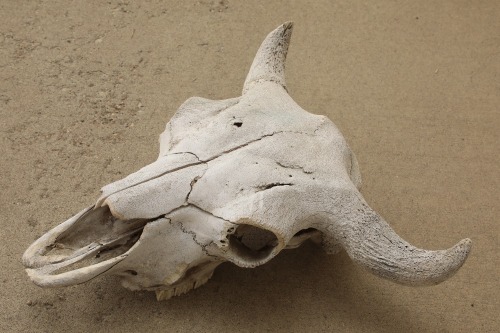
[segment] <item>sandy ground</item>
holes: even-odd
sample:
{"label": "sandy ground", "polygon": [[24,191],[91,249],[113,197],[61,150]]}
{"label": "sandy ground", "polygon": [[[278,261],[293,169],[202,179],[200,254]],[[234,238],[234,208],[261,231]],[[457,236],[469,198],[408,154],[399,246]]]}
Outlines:
{"label": "sandy ground", "polygon": [[[1,1],[0,6],[1,246],[0,331],[5,332],[399,332],[500,332],[499,190],[500,84],[500,6],[498,1],[296,1],[182,1]],[[363,192],[368,202],[383,215],[403,237],[418,246],[432,249],[447,248],[465,236],[474,240],[472,254],[457,275],[435,288],[405,288],[377,278],[354,265],[346,255],[328,256],[313,244],[283,253],[265,266],[251,270],[225,264],[217,269],[211,281],[202,288],[166,302],[157,302],[153,293],[125,291],[114,277],[102,278],[83,285],[62,289],[40,289],[30,282],[19,260],[27,246],[43,233],[95,201],[101,187],[155,160],[158,151],[157,137],[180,104],[191,95],[220,99],[238,96],[256,50],[266,34],[287,19],[296,22],[287,67],[288,88],[297,102],[310,112],[328,115],[340,128],[358,157],[364,179]]]}

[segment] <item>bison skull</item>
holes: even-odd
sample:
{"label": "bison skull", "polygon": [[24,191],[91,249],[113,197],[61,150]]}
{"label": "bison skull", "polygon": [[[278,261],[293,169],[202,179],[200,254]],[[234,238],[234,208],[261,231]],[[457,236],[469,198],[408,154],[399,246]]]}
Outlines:
{"label": "bison skull", "polygon": [[124,286],[133,290],[155,290],[159,300],[184,293],[205,283],[219,264],[229,261],[241,267],[253,267],[264,264],[284,249],[296,247],[309,238],[317,242],[330,254],[344,248],[353,260],[373,273],[396,282],[411,285],[436,284],[453,275],[462,265],[468,254],[471,243],[467,238],[448,250],[430,251],[417,248],[400,238],[380,216],[369,207],[358,191],[361,181],[357,162],[341,133],[328,118],[308,113],[298,106],[287,93],[284,76],[285,61],[293,24],[285,23],[269,34],[258,51],[245,82],[241,97],[218,101],[195,97],[187,100],[169,122],[160,137],[160,154],[156,161],[121,180],[105,186],[97,203],[51,230],[31,245],[22,257],[28,274],[37,285],[45,287],[67,286],[82,283],[102,274],[115,274],[121,277]]}

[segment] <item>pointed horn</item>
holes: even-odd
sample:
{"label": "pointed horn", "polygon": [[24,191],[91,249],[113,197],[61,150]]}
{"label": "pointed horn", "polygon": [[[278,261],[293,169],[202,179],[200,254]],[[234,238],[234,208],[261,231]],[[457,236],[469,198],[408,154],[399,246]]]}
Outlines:
{"label": "pointed horn", "polygon": [[430,251],[418,248],[410,244],[398,236],[382,217],[369,207],[358,192],[351,200],[342,206],[348,210],[337,211],[334,215],[341,217],[330,220],[330,224],[325,233],[326,243],[334,244],[339,242],[353,260],[376,275],[404,285],[420,286],[437,284],[447,279],[456,273],[458,269],[462,266],[470,251],[471,239],[464,239],[452,247],[446,250]]}
{"label": "pointed horn", "polygon": [[293,22],[286,22],[270,33],[265,39],[261,45],[254,59],[251,67],[245,81],[243,89],[243,95],[254,85],[264,81],[269,81],[274,82],[282,86],[286,89],[285,76],[285,62],[289,44],[293,28]]}

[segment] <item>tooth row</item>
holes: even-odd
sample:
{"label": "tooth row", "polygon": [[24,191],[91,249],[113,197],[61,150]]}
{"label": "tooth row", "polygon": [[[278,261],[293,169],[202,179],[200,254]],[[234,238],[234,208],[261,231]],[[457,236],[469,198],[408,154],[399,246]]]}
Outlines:
{"label": "tooth row", "polygon": [[197,288],[204,284],[211,278],[212,274],[206,275],[196,279],[194,281],[190,280],[169,289],[156,290],[156,297],[158,301],[167,300],[174,296],[178,296],[186,293],[189,291]]}

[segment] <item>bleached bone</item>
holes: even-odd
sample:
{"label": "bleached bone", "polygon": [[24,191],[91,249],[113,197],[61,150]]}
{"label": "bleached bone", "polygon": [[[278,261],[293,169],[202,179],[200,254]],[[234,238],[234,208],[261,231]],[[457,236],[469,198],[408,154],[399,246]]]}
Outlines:
{"label": "bleached bone", "polygon": [[104,274],[121,275],[124,286],[133,290],[155,290],[159,300],[184,293],[206,282],[220,263],[228,261],[242,267],[254,267],[266,263],[283,249],[296,247],[309,238],[321,244],[327,252],[334,253],[344,248],[353,260],[376,275],[407,285],[425,285],[436,284],[452,276],[461,266],[469,253],[471,241],[466,238],[448,250],[430,251],[417,248],[400,238],[380,216],[368,206],[358,190],[361,180],[356,159],[340,132],[328,118],[308,113],[298,106],[287,93],[284,74],[285,60],[292,30],[292,23],[285,23],[269,34],[258,51],[245,82],[242,97],[218,101],[195,97],[187,100],[169,122],[160,137],[160,155],[156,161],[121,180],[105,186],[97,203],[51,230],[29,247],[22,258],[28,274],[37,285],[44,287],[67,286],[85,282]]}

